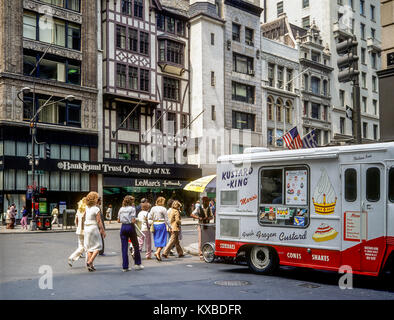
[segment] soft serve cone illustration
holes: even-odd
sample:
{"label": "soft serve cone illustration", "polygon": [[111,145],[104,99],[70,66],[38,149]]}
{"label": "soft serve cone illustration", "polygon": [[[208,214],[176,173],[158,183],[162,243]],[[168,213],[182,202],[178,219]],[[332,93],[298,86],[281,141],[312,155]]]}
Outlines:
{"label": "soft serve cone illustration", "polygon": [[316,213],[322,215],[329,215],[334,213],[337,199],[332,183],[330,181],[329,177],[325,168],[322,168],[322,174],[314,192],[312,199],[314,204]]}

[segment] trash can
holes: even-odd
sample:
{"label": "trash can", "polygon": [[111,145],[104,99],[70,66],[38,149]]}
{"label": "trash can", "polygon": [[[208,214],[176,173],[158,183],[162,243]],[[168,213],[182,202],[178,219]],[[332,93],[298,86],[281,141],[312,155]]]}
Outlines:
{"label": "trash can", "polygon": [[214,223],[212,224],[202,224],[200,225],[201,231],[201,249],[204,261],[208,263],[212,263],[215,259],[215,240],[216,224]]}
{"label": "trash can", "polygon": [[74,220],[75,222],[76,210],[72,209],[67,209],[63,211],[63,222],[62,226],[66,228],[66,229],[70,227],[71,228],[73,228],[75,225]]}
{"label": "trash can", "polygon": [[47,215],[39,215],[38,217],[37,215],[36,222],[37,228],[40,230],[46,230],[50,228],[51,230],[51,216]]}

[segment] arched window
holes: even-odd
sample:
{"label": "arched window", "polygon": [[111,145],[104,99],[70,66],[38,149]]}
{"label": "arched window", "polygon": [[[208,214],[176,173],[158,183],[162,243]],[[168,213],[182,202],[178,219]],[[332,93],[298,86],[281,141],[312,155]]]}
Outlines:
{"label": "arched window", "polygon": [[273,119],[274,121],[274,100],[270,95],[267,99],[267,119],[272,121]]}
{"label": "arched window", "polygon": [[281,99],[277,99],[276,112],[276,121],[279,122],[283,121],[282,113],[283,107],[283,101]]}
{"label": "arched window", "polygon": [[285,111],[286,113],[285,117],[286,121],[286,123],[289,123],[289,125],[292,121],[292,102],[289,100],[287,100],[286,103]]}

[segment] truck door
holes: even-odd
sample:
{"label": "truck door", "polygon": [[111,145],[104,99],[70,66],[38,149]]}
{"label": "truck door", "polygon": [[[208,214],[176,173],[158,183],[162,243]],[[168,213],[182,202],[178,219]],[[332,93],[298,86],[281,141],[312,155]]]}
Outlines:
{"label": "truck door", "polygon": [[347,265],[351,266],[353,270],[360,270],[361,264],[361,242],[365,235],[362,235],[362,230],[366,228],[365,222],[362,222],[361,203],[361,166],[357,164],[353,165],[343,165],[341,170],[342,192],[342,200],[343,228],[342,261],[341,265]]}
{"label": "truck door", "polygon": [[394,245],[394,162],[390,162],[388,166],[388,189],[387,210],[387,243]]}
{"label": "truck door", "polygon": [[380,263],[385,252],[386,244],[385,238],[386,234],[386,173],[385,167],[381,164],[372,164],[361,164],[361,211],[365,216],[365,220],[361,219],[362,223],[366,222],[366,230],[365,239],[362,239],[361,252],[361,271],[374,272],[379,271]]}

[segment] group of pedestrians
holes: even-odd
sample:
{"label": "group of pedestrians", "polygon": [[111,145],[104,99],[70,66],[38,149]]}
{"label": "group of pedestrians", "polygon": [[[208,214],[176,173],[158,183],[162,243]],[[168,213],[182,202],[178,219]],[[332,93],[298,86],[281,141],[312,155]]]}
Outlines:
{"label": "group of pedestrians", "polygon": [[[167,202],[168,209],[165,207],[166,199],[163,197],[159,197],[152,208],[147,199],[142,199],[140,204],[136,209],[135,202],[135,198],[128,194],[123,200],[121,209],[119,209],[117,222],[122,224],[120,232],[122,259],[122,271],[126,272],[132,270],[129,266],[129,242],[131,242],[134,262],[134,268],[137,270],[143,270],[141,255],[144,244],[146,248],[146,259],[152,259],[152,247],[151,234],[153,234],[154,243],[156,250],[153,254],[158,261],[162,261],[162,257],[167,259],[171,250],[175,247],[179,258],[184,257],[184,253],[180,244],[181,226],[181,216],[180,212],[182,205],[179,201],[171,199]],[[78,248],[72,253],[68,259],[68,264],[72,267],[74,262],[77,261],[86,251],[86,268],[91,272],[95,271],[94,260],[103,248],[103,240],[106,236],[102,214],[100,208],[100,198],[97,192],[91,192],[78,203],[78,210],[75,218],[76,232],[78,236]]]}

